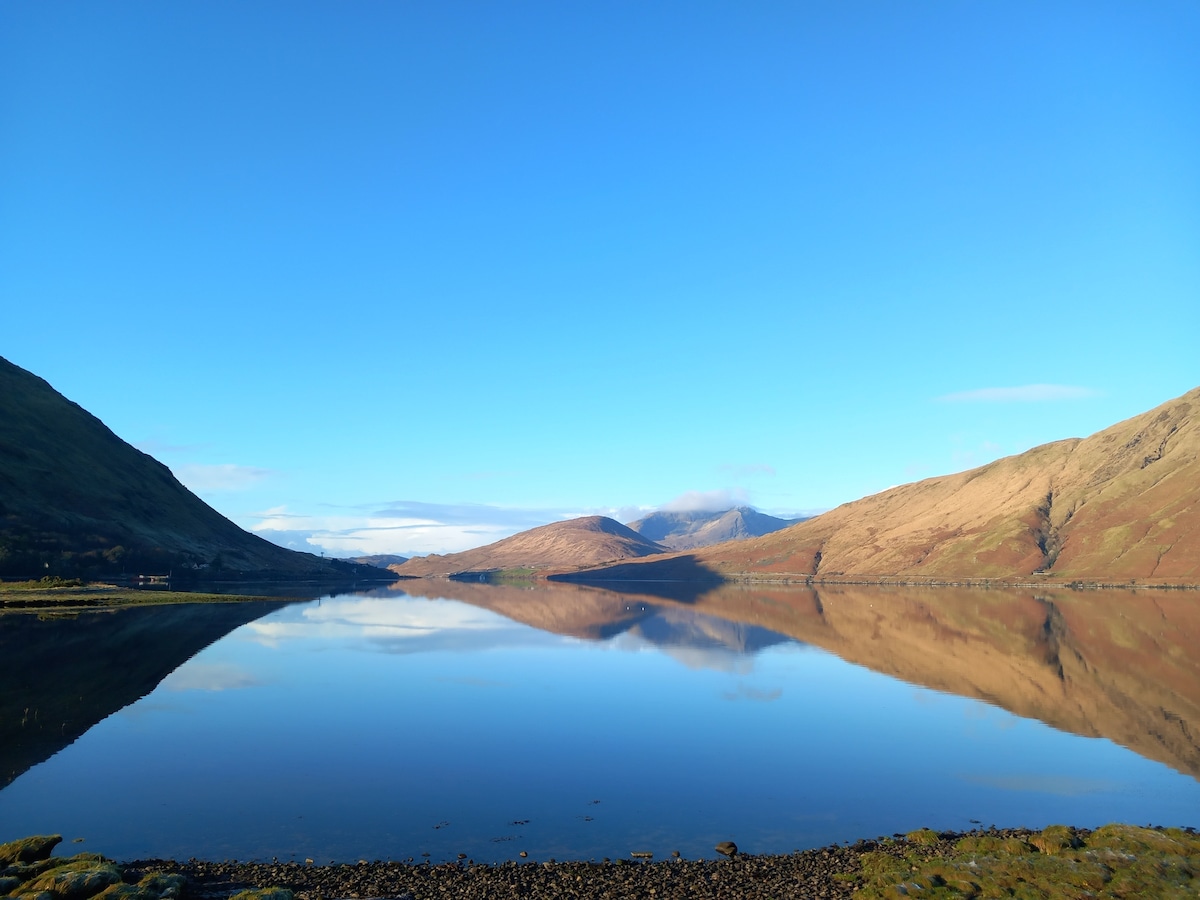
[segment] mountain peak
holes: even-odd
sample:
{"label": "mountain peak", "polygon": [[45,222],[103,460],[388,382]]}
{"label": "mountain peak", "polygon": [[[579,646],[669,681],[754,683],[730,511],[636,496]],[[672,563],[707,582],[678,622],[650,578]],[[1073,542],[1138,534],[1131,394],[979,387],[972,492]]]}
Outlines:
{"label": "mountain peak", "polygon": [[389,567],[397,574],[412,576],[441,576],[461,573],[515,569],[576,568],[641,557],[665,552],[666,548],[648,539],[611,518],[602,516],[586,516],[536,527],[483,547],[443,556],[416,557],[401,565]]}
{"label": "mountain peak", "polygon": [[801,520],[787,520],[765,515],[748,506],[738,506],[720,511],[661,511],[650,514],[630,524],[630,528],[643,536],[674,550],[688,550],[730,541],[765,535],[790,526]]}

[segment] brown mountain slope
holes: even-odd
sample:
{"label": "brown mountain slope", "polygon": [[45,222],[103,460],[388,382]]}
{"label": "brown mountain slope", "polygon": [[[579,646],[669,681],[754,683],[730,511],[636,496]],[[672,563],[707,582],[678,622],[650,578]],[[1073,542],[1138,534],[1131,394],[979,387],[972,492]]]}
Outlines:
{"label": "brown mountain slope", "polygon": [[539,569],[544,568],[566,569],[662,553],[665,549],[610,518],[601,516],[589,516],[537,527],[486,546],[454,554],[413,558],[401,565],[388,567],[397,574],[409,576],[434,576],[517,568]]}
{"label": "brown mountain slope", "polygon": [[[800,524],[760,538],[698,550],[691,557],[699,567],[728,576],[780,575],[830,579],[899,577],[921,579],[1045,577],[1115,582],[1151,579],[1163,583],[1198,583],[1200,574],[1200,388],[1085,439],[1060,440],[970,471],[901,486],[842,506]],[[639,566],[625,565],[618,576],[637,579]]]}

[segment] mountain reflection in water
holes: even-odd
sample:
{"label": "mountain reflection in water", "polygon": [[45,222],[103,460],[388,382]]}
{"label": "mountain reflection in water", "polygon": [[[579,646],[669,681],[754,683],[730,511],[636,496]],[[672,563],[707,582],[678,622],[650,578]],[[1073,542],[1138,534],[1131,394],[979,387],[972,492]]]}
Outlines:
{"label": "mountain reflection in water", "polygon": [[[1067,817],[1084,826],[1123,816],[1170,825],[1200,806],[1200,755],[1194,735],[1200,712],[1200,620],[1191,591],[1038,591],[725,585],[490,585],[439,580],[413,582],[281,608],[225,606],[206,614],[144,608],[124,618],[4,622],[3,728],[21,747],[24,708],[64,709],[84,695],[95,721],[159,685],[151,694],[78,736],[78,728],[4,765],[13,772],[65,747],[0,791],[0,824],[13,834],[63,830],[89,838],[89,848],[119,856],[403,858],[425,852],[440,860],[464,851],[476,859],[619,856],[636,849],[710,856],[714,841],[732,838],[752,852],[776,852],[918,827],[969,828],[972,815],[987,824],[1040,826]],[[1107,738],[1145,757],[1069,734]]]}
{"label": "mountain reflection in water", "polygon": [[[747,653],[786,639],[813,645],[877,672],[940,691],[978,699],[1080,736],[1103,737],[1200,779],[1200,627],[1200,598],[1194,590],[1017,590],[941,587],[727,585],[695,592],[671,583],[622,583],[621,593],[603,588],[537,584],[525,588],[440,582],[418,590],[489,609],[545,631],[598,640],[626,630],[640,630],[651,642],[668,648],[716,643]],[[420,595],[410,582],[388,588]]]}

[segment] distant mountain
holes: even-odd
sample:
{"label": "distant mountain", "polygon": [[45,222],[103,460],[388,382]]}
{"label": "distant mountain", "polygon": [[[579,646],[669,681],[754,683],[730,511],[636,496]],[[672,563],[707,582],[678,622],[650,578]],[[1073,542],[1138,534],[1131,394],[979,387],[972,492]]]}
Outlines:
{"label": "distant mountain", "polygon": [[1120,423],[1087,438],[1058,441],[964,472],[905,485],[849,503],[802,523],[762,537],[700,549],[686,557],[674,555],[652,563],[628,564],[593,574],[596,578],[653,579],[668,571],[687,570],[730,578],[768,576],[772,578],[949,580],[995,578],[1042,578],[1119,583],[1150,580],[1162,583],[1200,583],[1200,387],[1153,410]]}
{"label": "distant mountain", "polygon": [[29,576],[52,574],[98,577],[131,574],[174,574],[175,578],[348,579],[365,574],[359,566],[283,549],[238,527],[187,490],[164,465],[121,440],[98,419],[57,392],[46,381],[0,358],[0,575]]}
{"label": "distant mountain", "polygon": [[631,523],[627,526],[648,539],[674,550],[684,550],[769,534],[798,523],[806,519],[781,519],[761,513],[750,507],[743,506],[721,511],[656,512]]}
{"label": "distant mountain", "polygon": [[410,558],[392,554],[378,554],[351,558],[345,560],[348,562],[372,566],[385,569],[393,565],[401,565]]}
{"label": "distant mountain", "polygon": [[400,565],[389,568],[401,576],[437,576],[508,569],[568,569],[662,553],[667,549],[610,518],[599,516],[589,516],[533,528],[486,546],[454,554],[415,557]]}
{"label": "distant mountain", "polygon": [[785,641],[787,637],[758,626],[715,615],[699,614],[684,604],[604,589],[540,580],[531,585],[513,586],[457,581],[413,589],[412,582],[399,582],[386,589],[411,596],[449,599],[483,608],[543,631],[590,640],[606,640],[624,633],[634,634],[656,646],[703,653],[713,651],[739,656],[752,654]]}

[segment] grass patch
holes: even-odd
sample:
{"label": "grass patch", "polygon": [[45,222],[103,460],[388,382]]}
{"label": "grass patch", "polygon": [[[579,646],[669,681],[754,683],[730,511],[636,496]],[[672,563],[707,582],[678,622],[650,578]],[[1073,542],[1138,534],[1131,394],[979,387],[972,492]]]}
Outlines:
{"label": "grass patch", "polygon": [[190,603],[225,603],[253,601],[291,602],[299,598],[287,598],[232,594],[200,593],[164,590],[139,590],[104,584],[86,584],[73,579],[42,579],[41,581],[0,583],[0,613],[35,612],[76,612],[85,610]]}
{"label": "grass patch", "polygon": [[66,579],[55,576],[46,576],[38,580],[32,580],[9,582],[0,582],[0,594],[11,593],[46,592],[85,586],[83,581],[79,579]]}
{"label": "grass patch", "polygon": [[1030,900],[1064,900],[1084,897],[1111,900],[1195,898],[1200,892],[1200,835],[1177,829],[1154,829],[1111,824],[1088,834],[1063,826],[1051,826],[1027,840],[970,834],[931,858],[915,849],[930,846],[909,835],[915,850],[900,856],[879,852],[865,854],[862,863],[863,884],[855,894],[856,900],[882,900],[916,896],[941,900],[981,898],[1020,898]]}

